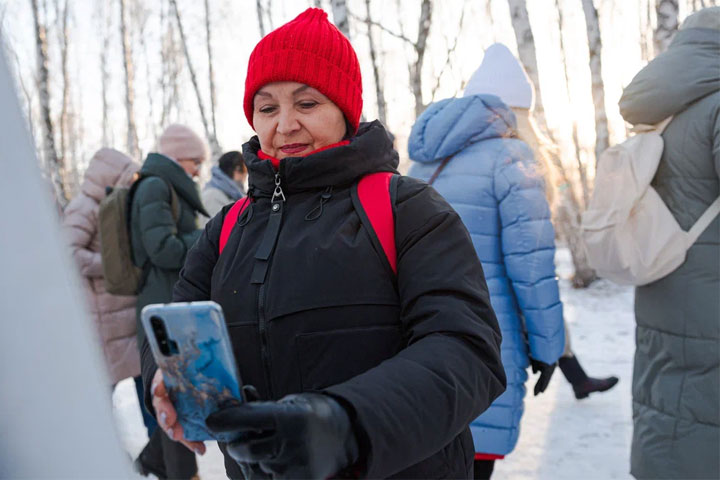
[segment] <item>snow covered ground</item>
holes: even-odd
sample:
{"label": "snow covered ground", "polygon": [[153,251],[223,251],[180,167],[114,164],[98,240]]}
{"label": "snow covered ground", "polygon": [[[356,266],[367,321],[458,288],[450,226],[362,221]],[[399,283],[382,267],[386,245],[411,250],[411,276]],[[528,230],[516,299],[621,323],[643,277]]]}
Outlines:
{"label": "snow covered ground", "polygon": [[[521,435],[515,451],[505,459],[496,463],[493,479],[531,480],[536,479],[615,479],[629,478],[629,452],[632,427],[631,414],[631,381],[634,344],[633,293],[631,288],[619,286],[603,280],[595,283],[588,290],[572,290],[568,279],[572,271],[568,250],[559,249],[556,260],[566,318],[569,325],[573,349],[589,376],[617,375],[621,381],[612,391],[593,395],[582,401],[575,400],[571,388],[558,369],[545,393],[537,397],[526,396]],[[127,451],[135,458],[147,440],[138,405],[132,380],[125,380],[118,385],[113,398],[119,434]],[[207,453],[198,460],[202,480],[225,479],[222,456],[215,445],[209,445]]]}

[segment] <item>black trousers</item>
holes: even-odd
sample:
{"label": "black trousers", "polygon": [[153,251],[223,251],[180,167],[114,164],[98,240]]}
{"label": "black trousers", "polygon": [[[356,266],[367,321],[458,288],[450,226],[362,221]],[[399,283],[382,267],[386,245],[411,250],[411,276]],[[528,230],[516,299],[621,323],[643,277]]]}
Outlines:
{"label": "black trousers", "polygon": [[479,480],[489,480],[494,468],[494,464],[495,460],[474,460],[474,479]]}

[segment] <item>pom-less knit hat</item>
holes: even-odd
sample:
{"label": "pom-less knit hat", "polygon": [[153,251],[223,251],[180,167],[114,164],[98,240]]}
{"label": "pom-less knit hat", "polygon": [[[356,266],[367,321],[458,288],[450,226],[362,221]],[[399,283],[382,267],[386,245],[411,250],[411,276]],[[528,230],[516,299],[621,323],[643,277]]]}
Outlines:
{"label": "pom-less knit hat", "polygon": [[244,110],[249,123],[253,127],[253,99],[258,90],[268,83],[283,81],[294,81],[313,87],[329,98],[344,114],[353,129],[357,131],[362,109],[362,83],[359,63],[355,52],[347,38],[328,20],[326,11],[315,8],[309,8],[294,19],[265,36],[256,46],[249,59],[244,96]]}
{"label": "pom-less knit hat", "polygon": [[534,92],[532,83],[520,63],[506,46],[500,43],[495,43],[486,50],[481,65],[471,77],[464,91],[464,96],[480,94],[492,94],[497,96],[508,106],[532,110],[534,105]]}
{"label": "pom-less knit hat", "polygon": [[168,156],[176,160],[185,159],[194,159],[201,158],[206,161],[208,154],[208,149],[205,141],[192,130],[186,126],[178,124],[172,124],[165,129],[158,141],[158,153]]}

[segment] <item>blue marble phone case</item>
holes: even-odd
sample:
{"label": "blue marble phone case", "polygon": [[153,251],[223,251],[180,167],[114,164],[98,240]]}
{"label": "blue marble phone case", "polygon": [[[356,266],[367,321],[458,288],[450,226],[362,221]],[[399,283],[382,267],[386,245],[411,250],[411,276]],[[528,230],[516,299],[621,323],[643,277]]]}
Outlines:
{"label": "blue marble phone case", "polygon": [[[215,301],[148,305],[142,310],[141,320],[157,365],[162,369],[165,383],[171,400],[176,409],[187,440],[194,441],[217,440],[224,442],[233,440],[223,435],[211,435],[204,422],[208,415],[226,406],[241,403],[240,381],[221,307]],[[151,322],[154,316],[156,325],[161,318],[167,334],[162,350]]]}

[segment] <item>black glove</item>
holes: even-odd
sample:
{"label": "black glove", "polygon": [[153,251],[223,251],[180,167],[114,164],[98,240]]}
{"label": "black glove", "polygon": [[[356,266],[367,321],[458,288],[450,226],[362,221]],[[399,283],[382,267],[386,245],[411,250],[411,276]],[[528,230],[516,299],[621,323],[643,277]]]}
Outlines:
{"label": "black glove", "polygon": [[551,365],[545,363],[531,358],[530,361],[533,373],[541,372],[539,378],[534,388],[534,396],[544,392],[546,389],[550,381],[557,364],[555,363]]}
{"label": "black glove", "polygon": [[344,408],[332,398],[323,394],[304,393],[287,396],[276,402],[250,402],[224,409],[209,415],[205,422],[212,433],[236,433],[240,439],[227,444],[227,451],[236,462],[250,466],[257,463],[261,470],[277,478],[325,479],[354,463],[359,455],[357,441],[353,433],[349,417]]}

